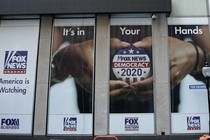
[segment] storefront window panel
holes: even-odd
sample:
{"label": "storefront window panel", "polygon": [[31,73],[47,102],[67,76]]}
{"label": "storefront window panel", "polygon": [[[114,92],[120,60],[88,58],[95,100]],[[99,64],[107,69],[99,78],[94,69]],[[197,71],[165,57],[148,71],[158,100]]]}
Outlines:
{"label": "storefront window panel", "polygon": [[93,130],[92,109],[93,75],[93,71],[94,45],[94,32],[95,18],[72,18],[70,19],[55,19],[53,29],[52,55],[51,72],[51,80],[49,94],[49,101],[48,124],[48,134],[61,134],[65,135],[72,134],[92,134]]}
{"label": "storefront window panel", "polygon": [[206,60],[204,56],[204,52],[207,55],[210,49],[209,47],[210,45],[208,23],[208,18],[169,18],[168,21],[169,27],[168,25],[169,32],[170,62],[171,84],[171,109],[172,133],[208,133],[208,100],[206,87],[205,83],[205,79],[202,74],[202,68],[205,64]]}
{"label": "storefront window panel", "polygon": [[21,19],[17,20],[13,20],[0,20],[0,54],[1,58],[0,75],[0,122],[1,120],[0,133],[3,134],[21,134],[32,135],[33,114],[35,89],[35,83],[37,63],[38,38],[39,36],[39,19],[29,20],[25,20]]}
{"label": "storefront window panel", "polygon": [[110,134],[154,134],[154,109],[153,94],[152,71],[152,37],[151,18],[138,18],[134,17],[126,18],[115,18],[111,18],[110,37],[110,123]]}

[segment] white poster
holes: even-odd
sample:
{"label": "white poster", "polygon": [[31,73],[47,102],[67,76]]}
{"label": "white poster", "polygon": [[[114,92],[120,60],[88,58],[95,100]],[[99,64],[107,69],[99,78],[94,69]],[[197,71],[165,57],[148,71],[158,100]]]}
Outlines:
{"label": "white poster", "polygon": [[1,20],[0,23],[0,77],[0,133],[3,134],[8,133],[13,134],[32,134],[33,106],[34,104],[35,86],[36,71],[37,55],[38,42],[39,30],[39,20]]}
{"label": "white poster", "polygon": [[170,55],[170,60],[171,86],[171,102],[172,100],[171,109],[172,112],[171,117],[172,129],[172,133],[208,133],[209,118],[208,115],[208,100],[206,87],[205,83],[205,79],[202,74],[202,68],[205,64],[205,60],[204,53],[208,53],[210,43],[208,29],[208,18],[168,18],[169,29],[169,33],[170,41],[169,39]]}
{"label": "white poster", "polygon": [[48,134],[51,135],[59,134],[66,135],[75,135],[92,134],[93,132],[92,98],[93,78],[93,72],[94,38],[94,29],[95,19],[91,18],[76,18],[74,19],[55,19],[54,24],[54,28],[52,50],[52,63],[51,80],[49,93],[48,128]]}
{"label": "white poster", "polygon": [[[152,33],[151,18],[111,18],[110,35],[110,116],[109,127],[110,125],[109,133],[112,134],[154,134],[154,112],[153,91],[152,72],[153,74],[152,65],[152,48],[151,43]],[[141,41],[147,41],[148,46],[141,46]]]}

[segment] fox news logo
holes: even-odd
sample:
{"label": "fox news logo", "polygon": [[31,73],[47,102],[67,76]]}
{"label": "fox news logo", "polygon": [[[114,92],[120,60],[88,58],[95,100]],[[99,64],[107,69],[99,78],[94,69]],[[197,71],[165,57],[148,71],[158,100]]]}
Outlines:
{"label": "fox news logo", "polygon": [[126,117],[125,120],[125,131],[138,131],[139,129],[138,117]]}
{"label": "fox news logo", "polygon": [[27,56],[28,52],[26,51],[7,51],[5,52],[4,69],[3,73],[6,74],[24,74],[26,73],[27,63]]}
{"label": "fox news logo", "polygon": [[112,63],[112,68],[113,72],[117,79],[121,80],[130,84],[133,83],[140,81],[141,81],[147,78],[150,72],[151,62],[150,64],[150,59],[146,52],[143,49],[137,48],[133,46],[129,46],[129,47],[122,49],[118,50],[113,58]]}
{"label": "fox news logo", "polygon": [[187,130],[200,130],[201,129],[200,118],[199,116],[189,116],[191,117],[187,117]]}
{"label": "fox news logo", "polygon": [[63,131],[77,131],[77,118],[75,117],[64,117],[63,126]]}
{"label": "fox news logo", "polygon": [[19,119],[15,118],[14,119],[10,118],[11,119],[6,118],[2,118],[1,121],[1,129],[19,129]]}

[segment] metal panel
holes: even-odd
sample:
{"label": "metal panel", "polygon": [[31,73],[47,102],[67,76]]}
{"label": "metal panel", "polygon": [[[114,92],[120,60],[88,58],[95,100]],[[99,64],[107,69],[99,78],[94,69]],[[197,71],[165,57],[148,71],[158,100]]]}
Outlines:
{"label": "metal panel", "polygon": [[52,21],[52,16],[42,16],[41,19],[41,25],[39,45],[38,68],[37,66],[37,81],[35,105],[35,109],[33,134],[36,135],[41,136],[46,134],[47,127],[46,129],[47,117],[46,118],[47,113],[47,104],[48,96],[47,98],[48,92],[49,82],[49,78],[48,78],[50,66],[49,64],[50,59],[49,59],[51,47],[50,48],[51,42],[51,37],[52,31],[51,27],[53,20]]}
{"label": "metal panel", "polygon": [[155,108],[155,112],[156,134],[159,135],[170,135],[170,106],[170,82],[169,77],[170,79],[169,67],[168,40],[168,36],[167,32],[168,32],[166,19],[165,14],[156,14],[157,19],[153,19],[152,37],[153,53],[153,62],[154,66],[153,70],[154,90]]}
{"label": "metal panel", "polygon": [[135,12],[148,13],[166,13],[170,14],[171,10],[171,0],[118,0],[1,0],[0,3],[0,15],[4,15],[31,14],[70,14],[75,13],[73,14],[83,13],[81,14],[88,13],[131,13]]}

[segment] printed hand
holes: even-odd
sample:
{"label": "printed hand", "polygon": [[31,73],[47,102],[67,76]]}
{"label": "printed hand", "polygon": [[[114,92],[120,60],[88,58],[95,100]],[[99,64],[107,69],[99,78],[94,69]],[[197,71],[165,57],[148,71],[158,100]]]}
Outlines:
{"label": "printed hand", "polygon": [[54,57],[54,58],[53,62],[55,67],[54,70],[56,74],[57,77],[66,77],[70,75],[74,77],[76,81],[80,86],[86,90],[91,93],[92,91],[92,82],[93,62],[93,41],[91,40],[80,43],[69,45],[69,46],[59,51]]}

